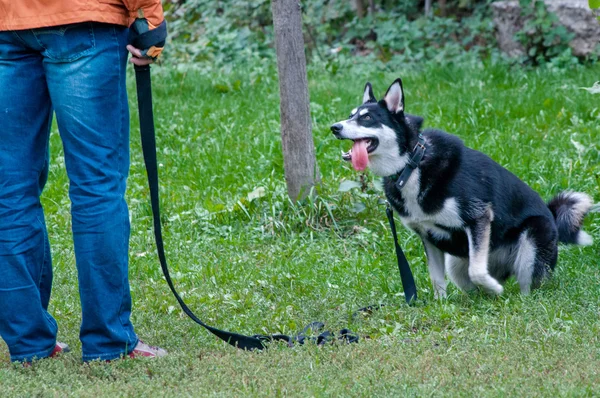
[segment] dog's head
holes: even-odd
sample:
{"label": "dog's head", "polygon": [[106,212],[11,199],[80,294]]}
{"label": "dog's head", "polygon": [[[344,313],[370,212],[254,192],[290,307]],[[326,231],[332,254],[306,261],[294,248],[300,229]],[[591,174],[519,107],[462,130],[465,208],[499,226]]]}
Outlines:
{"label": "dog's head", "polygon": [[382,100],[377,101],[373,94],[371,83],[366,83],[363,95],[363,104],[352,110],[349,118],[332,125],[331,130],[338,139],[347,140],[352,140],[354,143],[351,150],[342,154],[342,158],[347,161],[351,161],[353,166],[357,170],[363,170],[368,166],[376,175],[385,176],[391,175],[404,168],[408,158],[409,142],[417,134],[423,122],[423,117],[404,114],[404,95],[402,81],[398,78],[391,84]]}

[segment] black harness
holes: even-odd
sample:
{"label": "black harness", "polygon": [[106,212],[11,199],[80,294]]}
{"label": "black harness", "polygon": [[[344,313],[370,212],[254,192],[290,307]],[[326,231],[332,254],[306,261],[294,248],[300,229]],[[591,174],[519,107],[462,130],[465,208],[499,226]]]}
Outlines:
{"label": "black harness", "polygon": [[[281,334],[267,335],[258,334],[249,336],[218,329],[207,324],[200,320],[185,303],[176,290],[170,275],[167,264],[162,236],[160,217],[159,192],[155,132],[153,116],[150,66],[135,66],[135,67],[142,149],[147,172],[153,218],[156,245],[162,271],[170,289],[184,312],[194,321],[224,341],[235,347],[246,350],[261,350],[267,347],[265,343],[273,341],[284,341],[290,346],[303,343],[308,340],[321,344],[337,340],[350,343],[359,341],[359,336],[347,329],[343,329],[336,335],[329,331],[323,331],[324,325],[319,322],[310,323],[299,335],[291,336]],[[388,203],[386,211],[393,237],[399,269],[407,304],[412,304],[417,298],[416,286],[409,264],[398,242],[392,210]],[[410,175],[417,166],[425,150],[424,144],[421,136],[419,142],[405,169],[400,173],[399,182],[401,188]],[[377,305],[359,309],[357,312],[368,312],[381,307]],[[306,337],[309,330],[321,333],[315,337]]]}
{"label": "black harness", "polygon": [[399,190],[404,187],[404,186],[410,177],[412,173],[418,166],[425,154],[426,148],[424,137],[419,133],[417,143],[413,149],[412,154],[409,158],[406,165],[403,170],[394,175],[390,176],[391,180],[396,180],[396,185]]}

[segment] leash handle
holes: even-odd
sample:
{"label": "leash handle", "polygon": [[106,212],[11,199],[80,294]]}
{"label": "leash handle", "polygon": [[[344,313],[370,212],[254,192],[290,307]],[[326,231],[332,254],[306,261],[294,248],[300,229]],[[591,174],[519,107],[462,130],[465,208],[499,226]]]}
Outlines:
{"label": "leash handle", "polygon": [[394,242],[398,266],[401,278],[407,304],[412,305],[417,298],[417,291],[413,275],[405,255],[398,242],[397,233],[393,213],[391,206],[388,201],[386,208],[386,213],[390,226]]}

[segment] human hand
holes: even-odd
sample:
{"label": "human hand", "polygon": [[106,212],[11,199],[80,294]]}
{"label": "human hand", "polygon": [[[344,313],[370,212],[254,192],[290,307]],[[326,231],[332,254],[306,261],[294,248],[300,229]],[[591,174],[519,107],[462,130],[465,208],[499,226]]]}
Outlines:
{"label": "human hand", "polygon": [[164,48],[167,35],[167,24],[164,19],[158,26],[151,25],[146,18],[136,18],[134,22],[130,27],[129,36],[129,45],[125,46],[132,55],[130,62],[137,66],[145,66],[151,64],[159,58]]}
{"label": "human hand", "polygon": [[128,60],[135,65],[142,66],[148,65],[154,63],[154,59],[150,58],[147,57],[143,55],[141,50],[137,48],[130,44],[126,46],[127,50],[131,53],[132,57]]}

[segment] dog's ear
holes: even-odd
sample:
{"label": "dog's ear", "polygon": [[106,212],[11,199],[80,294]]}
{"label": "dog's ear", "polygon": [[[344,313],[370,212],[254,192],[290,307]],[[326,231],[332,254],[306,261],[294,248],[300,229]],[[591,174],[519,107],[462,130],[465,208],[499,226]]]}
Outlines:
{"label": "dog's ear", "polygon": [[409,125],[413,126],[419,131],[421,130],[424,120],[424,118],[416,115],[407,114],[406,112],[405,116],[405,120],[406,119]]}
{"label": "dog's ear", "polygon": [[375,97],[374,96],[371,84],[367,82],[364,89],[363,98],[363,104],[370,103],[376,103],[377,101]]}
{"label": "dog's ear", "polygon": [[384,100],[389,111],[394,114],[400,113],[404,111],[404,96],[402,82],[400,78],[397,78],[388,89],[385,95]]}

